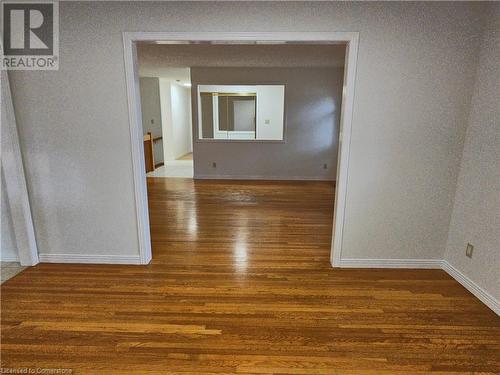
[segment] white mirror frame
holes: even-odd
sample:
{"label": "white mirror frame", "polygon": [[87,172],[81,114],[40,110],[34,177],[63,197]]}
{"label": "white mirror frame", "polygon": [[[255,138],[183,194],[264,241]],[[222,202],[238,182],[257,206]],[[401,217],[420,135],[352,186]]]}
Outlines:
{"label": "white mirror frame", "polygon": [[[252,142],[285,141],[285,115],[284,111],[285,105],[285,85],[277,85],[258,84],[254,85],[198,85],[197,90],[197,106],[198,130],[197,141],[211,141],[215,140],[224,141],[243,141]],[[213,93],[232,93],[239,94],[256,93],[255,132],[249,132],[242,131],[230,133],[238,133],[239,138],[230,138],[227,131],[219,131],[217,127],[219,120],[218,100],[213,100],[213,114],[214,138],[202,138],[202,122],[201,93]],[[264,103],[272,101],[268,100],[262,100],[262,97],[273,98],[277,96],[281,98],[280,104],[269,106]],[[265,118],[271,120],[271,125],[264,125],[262,121]],[[253,133],[254,138],[245,138],[245,136]],[[267,132],[265,135],[259,135],[259,132]],[[275,123],[279,125],[278,127],[272,127]],[[259,106],[259,97],[262,104]],[[267,114],[270,117],[263,117]],[[226,136],[222,137],[224,132]],[[270,112],[269,108],[273,108]]]}

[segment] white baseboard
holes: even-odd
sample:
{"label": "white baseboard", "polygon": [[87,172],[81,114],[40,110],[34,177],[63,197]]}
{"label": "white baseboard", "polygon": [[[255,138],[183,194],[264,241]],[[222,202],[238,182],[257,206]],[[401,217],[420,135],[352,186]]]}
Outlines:
{"label": "white baseboard", "polygon": [[441,260],[437,259],[341,259],[340,267],[345,268],[392,268],[415,269],[441,269]]}
{"label": "white baseboard", "polygon": [[340,264],[340,268],[390,268],[413,269],[442,269],[463,286],[498,315],[500,316],[500,302],[490,294],[480,287],[473,281],[445,260],[437,259],[341,259]]}
{"label": "white baseboard", "polygon": [[442,269],[446,272],[468,290],[491,309],[498,315],[500,316],[500,302],[490,294],[479,286],[473,281],[468,277],[445,260],[442,260]]}
{"label": "white baseboard", "polygon": [[39,254],[39,261],[42,263],[76,263],[99,264],[129,264],[136,265],[141,264],[141,260],[140,255],[129,256],[107,255],[89,255],[67,254]]}
{"label": "white baseboard", "polygon": [[15,255],[1,255],[0,257],[0,261],[5,262],[19,262],[19,257]]}
{"label": "white baseboard", "polygon": [[326,176],[277,176],[249,175],[212,175],[194,174],[194,179],[224,180],[258,180],[293,181],[335,181],[335,178],[330,178]]}

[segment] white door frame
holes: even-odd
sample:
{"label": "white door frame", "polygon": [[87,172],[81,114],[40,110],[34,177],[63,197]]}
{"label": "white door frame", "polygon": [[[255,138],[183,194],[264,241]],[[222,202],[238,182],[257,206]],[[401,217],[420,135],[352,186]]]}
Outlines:
{"label": "white door frame", "polygon": [[1,115],[1,164],[5,180],[6,192],[1,192],[1,194],[7,194],[7,201],[12,219],[14,235],[20,264],[24,266],[33,266],[39,263],[38,251],[26,180],[19,140],[16,119],[11,94],[10,86],[7,71],[2,70],[0,80],[2,102]]}
{"label": "white door frame", "polygon": [[359,32],[123,32],[124,55],[128,102],[134,184],[137,222],[141,263],[146,265],[152,258],[149,226],[148,203],[144,163],[142,124],[136,42],[142,41],[157,41],[179,43],[187,43],[199,41],[227,43],[242,43],[267,42],[275,44],[280,42],[315,43],[323,43],[328,44],[347,43],[344,73],[344,78],[339,135],[339,147],[336,186],[334,223],[330,261],[333,267],[340,267],[342,250],[348,177],[349,155],[357,59],[359,36]]}

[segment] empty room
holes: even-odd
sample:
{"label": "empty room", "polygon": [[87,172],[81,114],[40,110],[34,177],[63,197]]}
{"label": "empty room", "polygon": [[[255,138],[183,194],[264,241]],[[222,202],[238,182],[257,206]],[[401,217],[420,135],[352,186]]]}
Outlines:
{"label": "empty room", "polygon": [[3,1],[2,6],[1,135],[1,373],[61,374],[500,374],[500,221],[499,4],[494,2],[372,2],[58,1]]}

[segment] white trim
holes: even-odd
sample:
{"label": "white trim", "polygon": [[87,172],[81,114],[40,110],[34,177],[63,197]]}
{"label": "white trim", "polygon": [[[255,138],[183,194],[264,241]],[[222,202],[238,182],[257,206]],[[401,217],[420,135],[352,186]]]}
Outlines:
{"label": "white trim", "polygon": [[498,315],[500,316],[500,302],[493,296],[483,289],[468,277],[445,260],[437,259],[342,259],[340,263],[340,267],[345,268],[370,268],[374,269],[378,268],[417,269],[441,269],[446,272]]}
{"label": "white trim", "polygon": [[76,263],[99,264],[125,264],[138,265],[143,264],[141,257],[139,255],[133,256],[102,255],[59,254],[39,254],[40,262],[45,263]]}
{"label": "white trim", "polygon": [[[213,139],[227,139],[227,131],[219,131],[219,97],[217,96],[212,98],[212,117]],[[198,113],[199,128],[200,128],[202,132],[203,127],[202,120],[202,114],[201,109]],[[200,91],[198,94],[197,101],[201,103]],[[199,136],[203,133],[199,133]]]}
{"label": "white trim", "polygon": [[442,262],[442,269],[446,272],[463,286],[498,315],[500,316],[500,302],[494,297],[478,285],[468,277],[449,263],[448,261],[444,260]]}
{"label": "white trim", "polygon": [[354,103],[354,96],[359,37],[359,33],[351,33],[346,50],[343,86],[343,93],[341,105],[341,112],[339,133],[338,156],[335,196],[335,209],[333,226],[332,249],[330,259],[332,266],[341,266],[343,242],[343,237],[348,186],[348,172],[350,152],[350,145],[352,122],[352,118]]}
{"label": "white trim", "polygon": [[257,96],[257,87],[260,85],[208,85],[202,84],[204,85],[198,85],[198,97],[202,93],[207,93],[205,92],[211,93],[215,92],[216,93],[253,93]]}
{"label": "white trim", "polygon": [[438,259],[342,259],[340,263],[340,267],[347,268],[391,268],[414,269],[441,269],[442,260]]}
{"label": "white trim", "polygon": [[26,266],[32,266],[39,263],[38,252],[25,174],[18,135],[16,118],[12,100],[10,86],[7,71],[2,70],[0,80],[2,103],[2,108],[5,112],[1,111],[2,128],[1,135],[1,162],[7,193],[7,201],[9,206],[12,219],[15,240],[18,251],[18,255],[21,265]]}
{"label": "white trim", "polygon": [[144,41],[183,42],[208,41],[218,43],[232,43],[237,44],[252,43],[275,43],[295,42],[332,44],[337,43],[347,43],[345,74],[341,112],[339,143],[339,155],[338,160],[334,226],[331,254],[331,262],[333,266],[339,266],[342,252],[344,220],[347,190],[349,152],[353,106],[359,34],[358,32],[123,32],[124,55],[129,113],[129,122],[131,138],[137,223],[141,261],[144,265],[151,260],[151,250],[146,186],[145,181],[141,112],[137,68],[137,62],[136,41]]}
{"label": "white trim", "polygon": [[142,264],[148,264],[152,259],[150,232],[148,203],[143,143],[142,122],[141,112],[139,79],[137,65],[137,51],[133,39],[127,38],[128,33],[123,33],[123,39],[125,67],[127,90],[129,117],[129,127],[131,139],[132,159],[137,226],[140,258]]}
{"label": "white trim", "polygon": [[[198,85],[197,90],[197,112],[198,128],[198,132],[196,141],[200,139],[202,139],[203,130],[202,129],[202,120],[200,117],[201,112],[202,114],[200,95],[200,89]],[[215,114],[215,101],[213,101],[213,111]],[[191,115],[192,117],[192,112]]]}
{"label": "white trim", "polygon": [[133,41],[162,41],[162,44],[168,44],[169,41],[178,43],[179,41],[186,43],[200,41],[206,41],[223,44],[245,44],[245,41],[252,45],[256,42],[274,42],[271,44],[285,44],[286,42],[325,43],[340,43],[352,41],[353,35],[358,35],[358,32],[305,32],[300,31],[298,32],[123,32],[124,36]]}
{"label": "white trim", "polygon": [[18,256],[14,255],[10,255],[4,256],[6,255],[1,255],[1,257],[0,261],[3,262],[19,262],[19,260]]}

